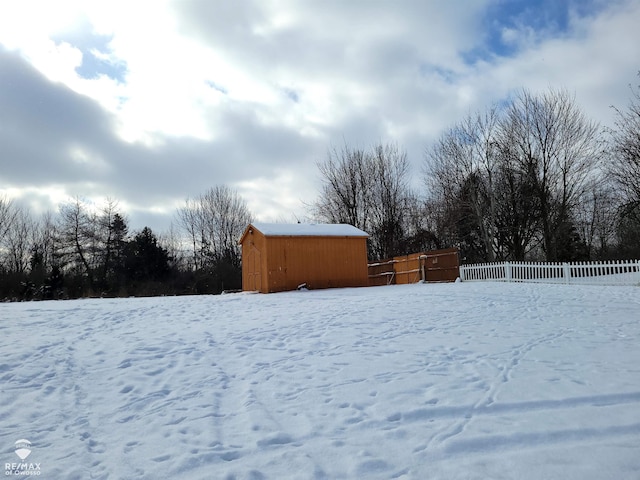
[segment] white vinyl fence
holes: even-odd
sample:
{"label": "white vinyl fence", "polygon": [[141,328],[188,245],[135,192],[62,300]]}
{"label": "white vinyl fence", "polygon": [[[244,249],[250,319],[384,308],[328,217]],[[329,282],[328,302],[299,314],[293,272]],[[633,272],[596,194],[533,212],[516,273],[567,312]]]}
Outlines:
{"label": "white vinyl fence", "polygon": [[640,285],[640,260],[627,260],[625,261],[595,262],[557,263],[510,262],[464,265],[460,265],[460,280],[465,281],[494,281],[517,282],[561,283],[574,284],[619,285]]}

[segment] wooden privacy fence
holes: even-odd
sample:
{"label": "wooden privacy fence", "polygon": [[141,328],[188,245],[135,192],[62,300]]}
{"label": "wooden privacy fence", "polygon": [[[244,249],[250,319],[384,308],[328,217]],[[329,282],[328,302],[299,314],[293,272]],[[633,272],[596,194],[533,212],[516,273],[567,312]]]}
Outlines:
{"label": "wooden privacy fence", "polygon": [[459,256],[457,248],[446,249],[415,253],[383,260],[368,264],[369,286],[416,283],[421,281],[430,282],[454,282],[459,274]]}
{"label": "wooden privacy fence", "polygon": [[557,263],[510,262],[464,265],[460,266],[460,277],[462,281],[494,281],[517,282],[561,283],[574,284],[621,285],[640,285],[640,260],[627,260],[625,261],[589,262]]}

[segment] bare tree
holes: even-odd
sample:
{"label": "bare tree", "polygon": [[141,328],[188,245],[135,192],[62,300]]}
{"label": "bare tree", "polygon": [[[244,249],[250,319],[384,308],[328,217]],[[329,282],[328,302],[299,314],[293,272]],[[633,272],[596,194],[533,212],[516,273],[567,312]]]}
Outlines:
{"label": "bare tree", "polygon": [[611,160],[611,174],[627,201],[632,203],[640,201],[640,90],[631,88],[632,97],[626,110],[614,107],[617,117],[615,128],[610,131],[611,137],[611,147],[614,155]]}
{"label": "bare tree", "polygon": [[586,119],[566,91],[550,91],[542,95],[534,95],[524,89],[502,110],[492,107],[483,115],[469,116],[444,134],[426,154],[426,175],[432,198],[432,205],[440,204],[440,226],[456,237],[464,255],[474,260],[514,259],[522,260],[540,245],[549,261],[568,259],[581,243],[576,217],[577,209],[598,178],[596,164],[600,157],[601,148],[598,125]]}
{"label": "bare tree", "polygon": [[581,237],[584,241],[588,250],[589,258],[602,259],[608,258],[614,253],[615,247],[616,221],[618,200],[616,194],[609,183],[604,182],[595,186],[593,190],[584,195],[575,211],[576,224]]}
{"label": "bare tree", "polygon": [[187,199],[184,206],[177,213],[177,220],[180,227],[187,235],[192,246],[193,261],[194,269],[202,269],[207,263],[224,262],[236,267],[240,266],[241,259],[239,247],[237,242],[245,228],[252,220],[252,216],[244,199],[234,190],[226,186],[222,185],[212,188],[195,199]]}
{"label": "bare tree", "polygon": [[640,89],[631,88],[631,99],[625,110],[614,107],[617,117],[614,128],[609,131],[609,151],[610,155],[609,174],[621,197],[619,212],[619,228],[625,248],[635,255],[640,251],[640,115]]}
{"label": "bare tree", "polygon": [[406,153],[400,150],[396,144],[389,143],[374,146],[371,156],[372,172],[371,205],[370,209],[371,247],[372,258],[387,258],[404,253],[403,245],[407,231],[408,211],[412,198],[412,193],[409,187],[409,165]]}
{"label": "bare tree", "polygon": [[51,212],[45,212],[35,224],[35,227],[32,233],[30,256],[29,262],[30,272],[29,278],[34,288],[34,295],[37,295],[41,298],[52,298],[56,297],[58,293],[57,289],[62,286],[55,283],[60,281],[58,266],[55,257],[55,223]]}
{"label": "bare tree", "polygon": [[176,223],[172,222],[169,227],[168,231],[158,236],[158,240],[160,244],[168,253],[171,268],[177,270],[184,270],[189,268],[189,259],[185,257],[185,252],[181,236],[180,227]]}
{"label": "bare tree", "polygon": [[201,209],[198,201],[193,199],[187,199],[184,206],[178,209],[176,213],[176,221],[179,227],[186,235],[190,244],[192,253],[191,257],[192,269],[197,270],[203,267],[201,252],[201,243],[205,235]]}
{"label": "bare tree", "polygon": [[72,282],[74,291],[70,295],[95,294],[114,294],[127,291],[130,276],[127,271],[127,263],[131,256],[129,229],[125,215],[120,212],[117,201],[108,197],[102,205],[92,204],[77,198],[73,201],[60,207],[55,232],[55,255],[56,265]]}
{"label": "bare tree", "polygon": [[327,160],[317,164],[323,184],[320,196],[312,207],[314,216],[319,219],[331,223],[344,223],[352,225],[363,230],[368,230],[372,205],[372,190],[375,175],[370,155],[361,149],[352,149],[346,145],[339,151],[335,148],[329,151]]}
{"label": "bare tree", "polygon": [[535,95],[523,89],[511,103],[503,123],[503,129],[508,132],[509,147],[515,161],[519,162],[519,170],[529,172],[539,204],[542,239],[546,260],[551,261],[561,260],[561,250],[566,249],[573,223],[573,215],[583,195],[592,189],[596,176],[596,165],[601,156],[600,130],[597,124],[587,119],[583,112],[577,107],[573,98],[564,90],[551,90],[541,95]]}
{"label": "bare tree", "polygon": [[107,198],[103,206],[95,214],[91,216],[91,220],[94,224],[91,233],[92,254],[95,258],[96,274],[96,279],[101,289],[106,290],[117,288],[117,283],[121,282],[126,243],[128,234],[128,227],[126,218],[119,210],[117,201],[111,198]]}
{"label": "bare tree", "polygon": [[77,198],[72,202],[61,206],[56,233],[57,255],[64,269],[71,270],[80,274],[86,278],[90,291],[95,292],[97,287],[96,280],[96,268],[98,263],[96,257],[96,234],[97,222],[96,215],[89,211],[88,207],[81,199]]}
{"label": "bare tree", "polygon": [[531,172],[520,170],[507,151],[503,151],[493,188],[491,196],[494,204],[491,217],[497,236],[494,243],[498,258],[503,259],[524,260],[532,249],[539,245],[540,205],[534,190],[534,184]]}
{"label": "bare tree", "polygon": [[207,227],[207,231],[213,257],[217,261],[223,261],[236,267],[240,267],[241,259],[238,241],[246,226],[252,221],[252,217],[244,200],[236,191],[224,185],[220,185],[211,189],[200,198],[202,209],[205,214],[205,223]]}
{"label": "bare tree", "polygon": [[11,227],[17,213],[13,202],[5,197],[0,197],[0,247],[7,233]]}
{"label": "bare tree", "polygon": [[369,248],[369,257],[374,258],[385,258],[403,253],[407,229],[409,205],[413,195],[409,186],[409,164],[406,153],[393,143],[380,143],[370,150],[352,149],[345,145],[341,151],[334,149],[330,151],[326,160],[318,165],[322,183],[322,189],[318,198],[312,206],[313,216],[320,221],[331,223],[347,223],[370,233]]}
{"label": "bare tree", "polygon": [[[440,226],[451,231],[456,230],[465,231],[467,237],[477,236],[482,246],[485,259],[492,260],[497,257],[496,204],[494,183],[499,170],[500,150],[497,140],[498,110],[492,107],[484,114],[470,115],[443,134],[437,142],[425,154],[425,178],[432,197],[431,202],[441,203],[440,209],[447,212],[449,226]],[[466,243],[473,243],[473,238],[466,238]]]}
{"label": "bare tree", "polygon": [[28,270],[33,237],[36,225],[30,214],[25,208],[19,207],[14,209],[13,219],[6,233],[4,243],[6,252],[6,264],[9,271],[19,274],[25,274]]}
{"label": "bare tree", "polygon": [[35,223],[35,227],[32,232],[31,249],[31,268],[33,269],[36,264],[41,266],[44,270],[48,270],[53,266],[54,262],[55,234],[55,222],[51,212],[47,210]]}

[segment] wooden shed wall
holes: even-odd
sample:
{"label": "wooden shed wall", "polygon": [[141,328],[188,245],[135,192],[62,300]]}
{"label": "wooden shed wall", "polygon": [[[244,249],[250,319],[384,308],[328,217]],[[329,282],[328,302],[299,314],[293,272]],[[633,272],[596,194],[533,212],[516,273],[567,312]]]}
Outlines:
{"label": "wooden shed wall", "polygon": [[242,244],[242,288],[246,291],[255,291],[266,292],[267,285],[265,280],[266,264],[266,239],[262,233],[252,228],[252,231],[248,232]]}
{"label": "wooden shed wall", "polygon": [[261,291],[276,292],[296,289],[300,284],[305,283],[311,288],[325,288],[367,286],[368,280],[366,238],[362,237],[297,237],[276,236],[266,238],[266,268],[262,277],[267,286]]}

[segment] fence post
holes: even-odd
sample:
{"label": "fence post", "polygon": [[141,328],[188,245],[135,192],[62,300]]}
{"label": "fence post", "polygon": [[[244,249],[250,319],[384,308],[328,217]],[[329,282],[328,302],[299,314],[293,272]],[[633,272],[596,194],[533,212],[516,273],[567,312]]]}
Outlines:
{"label": "fence post", "polygon": [[569,282],[570,284],[571,274],[569,263],[565,262],[563,264],[563,271],[564,283],[568,284]]}
{"label": "fence post", "polygon": [[510,282],[512,281],[512,275],[511,266],[510,262],[504,262],[505,280],[505,281]]}

